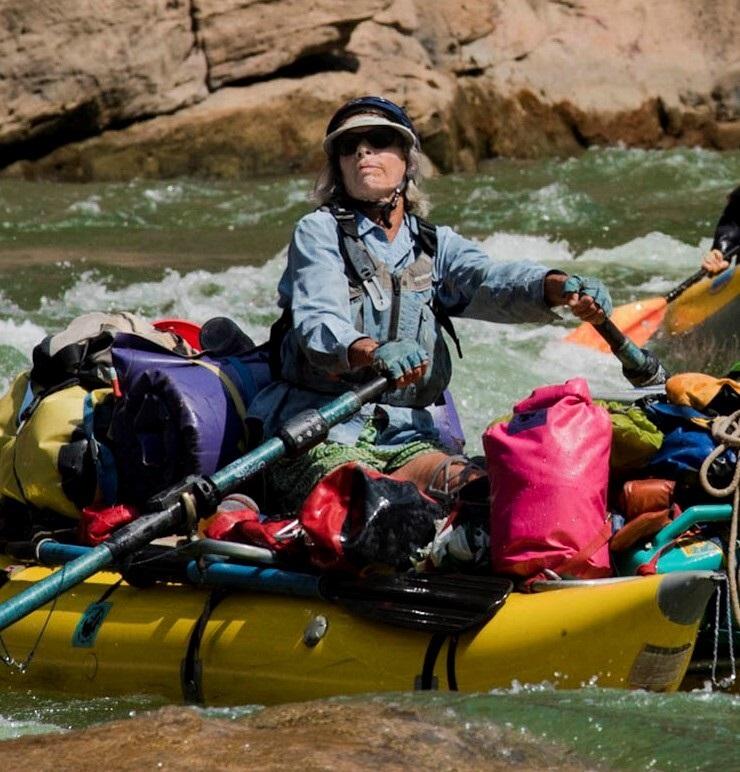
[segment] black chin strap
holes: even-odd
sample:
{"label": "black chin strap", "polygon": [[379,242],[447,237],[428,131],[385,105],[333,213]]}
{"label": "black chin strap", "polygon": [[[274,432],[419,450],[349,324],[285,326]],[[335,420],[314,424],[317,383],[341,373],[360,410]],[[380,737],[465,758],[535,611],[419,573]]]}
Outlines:
{"label": "black chin strap", "polygon": [[396,187],[388,201],[371,201],[352,198],[345,194],[345,199],[346,203],[349,208],[355,208],[365,212],[373,219],[373,215],[377,215],[384,227],[390,228],[392,224],[390,218],[391,214],[394,210],[406,186],[406,179],[397,187]]}
{"label": "black chin strap", "polygon": [[394,191],[392,196],[387,202],[380,204],[378,208],[381,221],[386,228],[390,228],[391,226],[390,216],[396,206],[401,195],[401,187],[397,187]]}

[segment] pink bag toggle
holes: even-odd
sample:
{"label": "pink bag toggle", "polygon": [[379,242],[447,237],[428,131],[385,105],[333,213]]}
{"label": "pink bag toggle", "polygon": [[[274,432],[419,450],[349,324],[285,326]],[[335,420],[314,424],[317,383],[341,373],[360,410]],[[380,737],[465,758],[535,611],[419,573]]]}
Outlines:
{"label": "pink bag toggle", "polygon": [[489,427],[482,436],[491,485],[490,508],[490,532],[492,572],[538,579],[546,568],[564,577],[595,578],[612,575],[607,541],[611,534],[606,505],[612,426],[607,410],[593,404],[587,382],[580,377],[562,384],[541,387],[515,406],[513,420]]}

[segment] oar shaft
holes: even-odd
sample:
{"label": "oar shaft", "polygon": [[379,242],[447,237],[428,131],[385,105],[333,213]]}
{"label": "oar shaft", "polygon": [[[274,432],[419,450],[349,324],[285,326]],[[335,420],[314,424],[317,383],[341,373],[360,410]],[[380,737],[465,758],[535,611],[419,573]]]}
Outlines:
{"label": "oar shaft", "polygon": [[99,545],[67,564],[43,581],[35,583],[4,603],[0,605],[0,631],[18,621],[98,571],[113,563],[113,555],[106,545]]}
{"label": "oar shaft", "polygon": [[[153,540],[181,529],[186,515],[184,501],[187,497],[179,495],[161,511],[143,516],[119,530],[106,542],[66,564],[63,569],[27,588],[0,605],[0,632],[119,558],[137,551]],[[196,483],[203,483],[210,493],[215,486],[217,495],[221,497],[290,451],[298,454],[322,439],[329,427],[349,418],[360,409],[362,404],[383,392],[389,386],[386,377],[378,377],[370,383],[339,397],[317,411],[310,411],[298,416],[290,432],[283,431],[281,436],[273,438],[213,475],[211,479],[196,478]],[[197,496],[190,495],[187,499],[197,506]],[[305,425],[305,436],[299,435]],[[190,486],[184,484],[183,493]]]}
{"label": "oar shaft", "polygon": [[623,365],[623,372],[633,385],[642,387],[663,384],[667,378],[667,374],[658,360],[649,352],[638,347],[635,343],[622,333],[619,329],[608,317],[604,322],[594,326],[596,330],[606,342],[615,355]]}
{"label": "oar shaft", "polygon": [[[708,274],[703,268],[693,274],[677,286],[668,292],[664,297],[667,302],[670,303],[682,294],[686,290],[707,276]],[[729,261],[740,252],[740,245],[738,245],[724,253],[724,258]]]}
{"label": "oar shaft", "polygon": [[379,377],[374,380],[336,398],[326,405],[314,411],[306,411],[292,419],[279,435],[270,439],[255,450],[229,464],[209,477],[221,498],[272,463],[287,455],[289,448],[293,451],[291,455],[311,447],[324,439],[328,428],[342,422],[357,413],[363,404],[382,393],[389,386],[386,377]]}
{"label": "oar shaft", "polygon": [[703,268],[693,274],[681,283],[668,292],[664,297],[667,303],[670,303],[682,294],[686,290],[697,283],[707,275]]}
{"label": "oar shaft", "polygon": [[200,585],[311,598],[321,598],[323,581],[320,576],[260,566],[243,565],[220,562],[211,562],[191,561],[187,568],[188,579],[196,585]]}
{"label": "oar shaft", "polygon": [[119,555],[129,554],[141,548],[154,539],[172,532],[179,525],[181,517],[181,506],[177,504],[163,511],[142,517],[120,529],[106,542],[82,554],[48,577],[27,588],[0,605],[0,632],[6,628],[97,572],[111,565]]}

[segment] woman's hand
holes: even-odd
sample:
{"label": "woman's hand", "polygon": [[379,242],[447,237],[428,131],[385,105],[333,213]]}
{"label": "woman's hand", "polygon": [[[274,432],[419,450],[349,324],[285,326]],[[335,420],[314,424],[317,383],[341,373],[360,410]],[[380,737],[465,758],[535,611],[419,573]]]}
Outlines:
{"label": "woman's hand", "polygon": [[372,338],[366,337],[357,340],[351,345],[348,351],[348,359],[352,370],[371,366],[392,379],[396,388],[403,388],[421,379],[427,370],[429,361],[429,354],[414,340],[403,340],[391,341],[381,345]]}
{"label": "woman's hand", "polygon": [[702,261],[702,269],[710,276],[714,276],[729,268],[729,263],[724,257],[721,251],[717,249],[714,249],[705,255]]}
{"label": "woman's hand", "polygon": [[583,277],[576,275],[569,276],[561,272],[550,272],[545,279],[545,298],[550,306],[567,305],[576,316],[583,321],[595,324],[599,324],[612,314],[613,307],[610,295],[605,285],[598,279],[591,277]]}
{"label": "woman's hand", "polygon": [[374,365],[380,372],[389,376],[397,388],[403,388],[421,379],[426,372],[429,362],[429,354],[414,340],[403,339],[385,342],[373,351],[373,359]]}

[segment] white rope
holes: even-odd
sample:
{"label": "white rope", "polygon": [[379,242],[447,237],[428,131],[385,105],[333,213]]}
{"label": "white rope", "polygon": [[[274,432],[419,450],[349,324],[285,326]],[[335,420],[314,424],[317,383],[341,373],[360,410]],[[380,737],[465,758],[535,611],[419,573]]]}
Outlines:
{"label": "white rope", "polygon": [[[711,425],[711,432],[717,446],[704,461],[700,469],[700,480],[706,492],[715,497],[733,496],[732,513],[728,549],[727,566],[729,593],[736,623],[740,628],[740,599],[738,595],[737,555],[738,520],[740,519],[740,409],[729,416],[721,416],[714,419]],[[725,488],[717,488],[708,481],[709,470],[713,462],[729,448],[733,448],[738,458],[732,479]]]}

